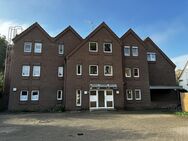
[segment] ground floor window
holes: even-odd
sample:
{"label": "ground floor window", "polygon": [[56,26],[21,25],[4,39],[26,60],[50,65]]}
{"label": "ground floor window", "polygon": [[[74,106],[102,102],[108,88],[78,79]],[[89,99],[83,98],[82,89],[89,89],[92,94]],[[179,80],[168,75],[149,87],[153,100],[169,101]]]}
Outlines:
{"label": "ground floor window", "polygon": [[81,92],[83,92],[79,89],[77,90],[76,91],[76,106],[81,106]]}
{"label": "ground floor window", "polygon": [[126,91],[126,96],[127,100],[133,100],[133,97],[132,90],[128,89]]}
{"label": "ground floor window", "polygon": [[63,91],[62,90],[58,90],[57,93],[57,100],[62,100]]}
{"label": "ground floor window", "polygon": [[38,101],[39,99],[39,90],[32,90],[31,93],[31,101]]}
{"label": "ground floor window", "polygon": [[20,93],[20,101],[27,101],[28,99],[28,91],[26,90],[22,90]]}
{"label": "ground floor window", "polygon": [[135,100],[141,100],[141,90],[139,89],[135,89]]}

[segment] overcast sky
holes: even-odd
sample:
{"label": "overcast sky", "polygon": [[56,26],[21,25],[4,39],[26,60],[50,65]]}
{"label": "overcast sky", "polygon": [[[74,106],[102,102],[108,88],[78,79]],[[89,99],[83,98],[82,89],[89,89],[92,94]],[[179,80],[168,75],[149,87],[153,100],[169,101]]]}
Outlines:
{"label": "overcast sky", "polygon": [[188,58],[188,0],[141,0],[28,0],[0,0],[0,35],[7,35],[9,26],[13,26],[20,25],[25,29],[26,28],[35,22],[38,22],[51,36],[55,36],[59,33],[69,25],[71,25],[83,38],[87,36],[92,30],[102,22],[105,21],[116,34],[120,37],[131,27],[143,40],[148,36],[153,39],[156,43],[176,64],[178,68],[182,68]]}

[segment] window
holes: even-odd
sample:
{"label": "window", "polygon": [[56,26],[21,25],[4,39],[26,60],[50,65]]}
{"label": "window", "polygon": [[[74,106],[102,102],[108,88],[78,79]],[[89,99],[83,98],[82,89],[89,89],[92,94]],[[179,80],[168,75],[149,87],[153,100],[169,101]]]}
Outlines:
{"label": "window", "polygon": [[35,43],[34,53],[41,53],[42,51],[42,43]]}
{"label": "window", "polygon": [[22,90],[20,93],[20,101],[27,101],[28,99],[28,91],[26,90]]}
{"label": "window", "polygon": [[63,77],[63,67],[61,66],[62,67],[58,67],[58,77]]}
{"label": "window", "polygon": [[131,69],[129,68],[125,68],[125,77],[131,77]]}
{"label": "window", "polygon": [[77,66],[76,64],[76,75],[82,75],[82,65],[78,64]]}
{"label": "window", "polygon": [[133,97],[132,90],[128,89],[127,88],[126,93],[127,100],[133,100]]}
{"label": "window", "polygon": [[133,72],[134,77],[139,77],[139,68],[135,68],[134,67]]}
{"label": "window", "polygon": [[103,46],[103,51],[106,53],[112,53],[112,43],[104,43]]}
{"label": "window", "polygon": [[32,49],[32,43],[30,42],[25,42],[24,45],[24,52],[29,53],[31,53]]}
{"label": "window", "polygon": [[32,90],[31,93],[31,101],[38,101],[39,99],[39,90]]}
{"label": "window", "polygon": [[96,42],[89,42],[89,52],[98,52],[98,43]]}
{"label": "window", "polygon": [[23,65],[22,68],[22,76],[29,76],[30,74],[30,66],[28,65]]}
{"label": "window", "polygon": [[76,90],[76,106],[81,106],[81,90]]}
{"label": "window", "polygon": [[104,75],[107,76],[112,76],[113,74],[113,67],[110,65],[105,65],[104,68]]}
{"label": "window", "polygon": [[40,71],[41,67],[39,66],[33,66],[33,77],[40,77]]}
{"label": "window", "polygon": [[150,52],[148,52],[147,55],[147,61],[156,61],[156,53]]}
{"label": "window", "polygon": [[93,76],[97,76],[98,74],[98,65],[89,65],[89,75]]}
{"label": "window", "polygon": [[58,49],[58,51],[60,55],[64,54],[64,44],[59,44]]}
{"label": "window", "polygon": [[135,89],[135,100],[141,100],[141,90],[139,89]]}
{"label": "window", "polygon": [[58,90],[57,93],[57,100],[62,100],[63,92],[62,90]]}
{"label": "window", "polygon": [[130,56],[130,46],[124,46],[124,56]]}
{"label": "window", "polygon": [[132,56],[138,56],[138,47],[137,46],[133,46],[132,49]]}

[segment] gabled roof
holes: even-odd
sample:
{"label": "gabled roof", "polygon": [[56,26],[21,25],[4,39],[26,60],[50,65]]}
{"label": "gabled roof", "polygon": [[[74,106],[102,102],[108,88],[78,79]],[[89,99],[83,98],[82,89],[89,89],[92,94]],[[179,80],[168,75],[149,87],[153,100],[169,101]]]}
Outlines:
{"label": "gabled roof", "polygon": [[74,34],[76,35],[76,38],[77,36],[79,40],[83,40],[83,38],[70,26],[69,26],[65,29],[54,38],[54,40],[58,40],[58,39],[69,31],[70,31]]}
{"label": "gabled roof", "polygon": [[130,28],[121,38],[121,40],[122,40],[130,34],[131,34],[144,46],[145,46],[142,39]]}
{"label": "gabled roof", "polygon": [[16,41],[28,33],[33,29],[36,27],[40,30],[41,30],[42,34],[43,32],[44,34],[48,39],[52,40],[51,36],[40,26],[36,21],[34,24],[33,24],[25,30],[20,34],[15,36],[16,37],[12,39],[14,43]]}
{"label": "gabled roof", "polygon": [[84,44],[93,36],[99,31],[103,28],[105,28],[118,42],[121,43],[119,38],[108,26],[105,22],[102,22],[99,26],[86,37],[80,45],[72,50],[67,56],[67,58],[74,54],[76,51],[80,49],[83,45]]}
{"label": "gabled roof", "polygon": [[178,78],[178,81],[180,79],[188,65],[188,61],[187,61],[181,73]]}
{"label": "gabled roof", "polygon": [[166,56],[164,52],[152,41],[148,36],[144,41],[144,42],[148,42],[152,44],[161,54],[175,69],[176,65],[167,57],[169,56]]}

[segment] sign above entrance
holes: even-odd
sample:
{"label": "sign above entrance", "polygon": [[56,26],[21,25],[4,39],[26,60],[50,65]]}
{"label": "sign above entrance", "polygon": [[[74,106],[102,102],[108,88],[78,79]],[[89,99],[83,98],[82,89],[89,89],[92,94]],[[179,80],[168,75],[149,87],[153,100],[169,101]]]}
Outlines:
{"label": "sign above entrance", "polygon": [[90,89],[117,89],[117,84],[90,84]]}

